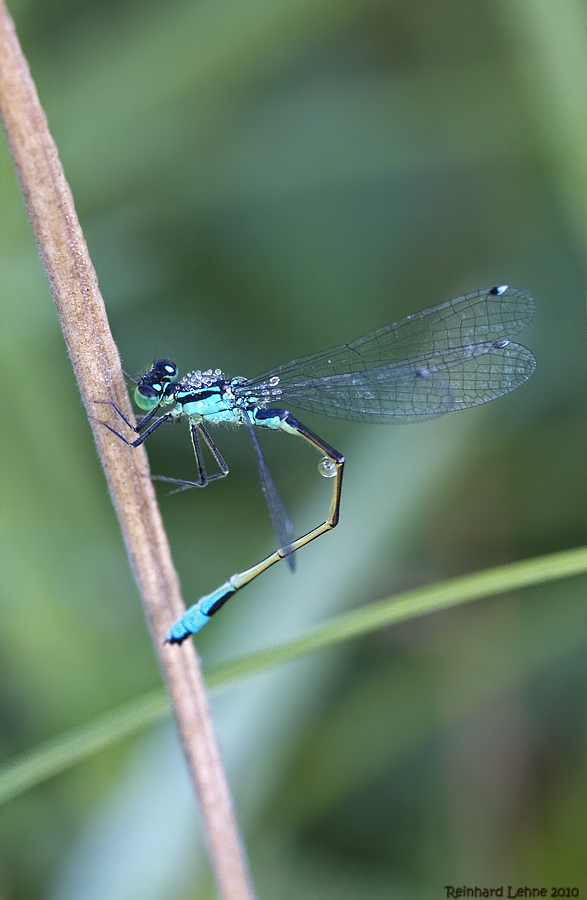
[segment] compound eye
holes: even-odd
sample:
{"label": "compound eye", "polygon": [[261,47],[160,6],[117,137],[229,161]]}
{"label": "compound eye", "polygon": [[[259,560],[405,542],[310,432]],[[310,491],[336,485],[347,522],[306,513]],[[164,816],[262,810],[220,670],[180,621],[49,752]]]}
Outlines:
{"label": "compound eye", "polygon": [[156,382],[152,384],[144,383],[139,384],[135,391],[135,401],[139,407],[144,410],[150,410],[155,408],[160,402],[163,391],[163,386]]}
{"label": "compound eye", "polygon": [[144,396],[150,398],[157,397],[161,395],[163,388],[161,384],[157,383],[151,384],[144,384],[139,386],[137,390]]}
{"label": "compound eye", "polygon": [[153,366],[152,373],[156,373],[164,380],[170,380],[176,377],[178,373],[178,366],[172,361],[167,359],[163,359],[155,362]]}

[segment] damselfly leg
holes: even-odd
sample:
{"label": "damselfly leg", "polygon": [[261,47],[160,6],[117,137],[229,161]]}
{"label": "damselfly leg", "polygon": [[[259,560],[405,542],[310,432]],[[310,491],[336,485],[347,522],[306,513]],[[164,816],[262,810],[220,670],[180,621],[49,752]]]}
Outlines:
{"label": "damselfly leg", "polygon": [[[197,481],[193,481],[165,476],[152,476],[152,480],[175,484],[179,486],[174,490],[169,492],[168,496],[193,487],[204,487],[211,482],[226,477],[229,473],[229,469],[223,457],[203,424],[191,425],[190,431],[193,449],[199,473]],[[201,446],[199,440],[199,435],[201,436],[211,452],[220,470],[220,471],[209,476],[206,470]]]}
{"label": "damselfly leg", "polygon": [[334,477],[333,492],[328,515],[324,522],[303,536],[292,541],[288,549],[281,548],[250,568],[232,576],[221,586],[210,594],[203,597],[186,611],[180,620],[175,623],[168,633],[165,642],[180,643],[193,633],[198,632],[221,607],[239,590],[248,584],[273,565],[304,546],[335,527],[338,523],[344,462],[344,457],[304,425],[287,411],[278,409],[258,410],[254,418],[254,424],[298,435],[306,440],[323,454],[327,463],[323,460],[320,471],[327,477]]}

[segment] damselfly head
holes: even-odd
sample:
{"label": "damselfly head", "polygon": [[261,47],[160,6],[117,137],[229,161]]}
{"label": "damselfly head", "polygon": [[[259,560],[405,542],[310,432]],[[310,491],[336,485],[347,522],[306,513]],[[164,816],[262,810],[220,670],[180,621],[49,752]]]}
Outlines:
{"label": "damselfly head", "polygon": [[143,380],[150,378],[164,382],[169,382],[176,378],[178,374],[178,367],[173,361],[166,359],[162,359],[154,362],[152,369],[143,378]]}
{"label": "damselfly head", "polygon": [[152,368],[140,380],[135,390],[135,401],[139,408],[148,411],[153,410],[167,397],[172,395],[174,384],[173,380],[177,377],[178,367],[172,360],[162,359],[154,362]]}

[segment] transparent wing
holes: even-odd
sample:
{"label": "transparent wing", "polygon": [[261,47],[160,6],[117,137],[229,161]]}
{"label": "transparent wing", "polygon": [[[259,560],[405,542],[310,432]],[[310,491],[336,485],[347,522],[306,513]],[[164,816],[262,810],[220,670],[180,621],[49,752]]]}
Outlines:
{"label": "transparent wing", "polygon": [[475,292],[413,315],[348,344],[290,362],[237,386],[234,392],[249,403],[284,405],[292,404],[324,415],[361,421],[379,422],[389,419],[411,421],[435,417],[450,411],[478,405],[512,391],[531,376],[536,364],[530,350],[509,340],[530,322],[535,310],[535,304],[530,294],[509,286],[498,295],[493,288]]}
{"label": "transparent wing", "polygon": [[262,488],[273,529],[279,545],[286,552],[285,559],[291,571],[295,571],[295,559],[292,548],[294,537],[293,525],[290,519],[284,502],[277,488],[267,465],[249,415],[245,412],[245,420],[251,436],[257,459]]}
{"label": "transparent wing", "polygon": [[272,398],[273,405],[286,406],[290,404],[327,416],[366,422],[380,422],[393,419],[399,422],[417,421],[436,417],[455,410],[469,408],[497,398],[517,388],[532,375],[536,365],[533,354],[521,345],[509,343],[504,347],[496,348],[491,345],[480,345],[469,349],[470,355],[448,366],[440,354],[416,358],[411,366],[375,368],[367,371],[312,380],[307,379],[284,385],[280,396]]}

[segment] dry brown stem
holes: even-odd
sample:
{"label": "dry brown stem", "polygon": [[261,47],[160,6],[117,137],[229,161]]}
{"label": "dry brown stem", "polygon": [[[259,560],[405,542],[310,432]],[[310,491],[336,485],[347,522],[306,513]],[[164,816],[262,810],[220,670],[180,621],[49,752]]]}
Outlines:
{"label": "dry brown stem", "polygon": [[5,3],[0,0],[0,111],[24,198],[56,305],[66,343],[102,461],[173,708],[190,772],[201,802],[212,863],[222,897],[226,900],[249,900],[254,897],[243,846],[237,829],[231,798],[209,712],[198,657],[190,640],[180,647],[162,643],[167,629],[184,610],[177,578],[150,478],[146,455],[143,448],[131,449],[109,433],[96,419],[97,400],[114,400],[129,418],[132,414],[118,353],[110,331],[103,302],[69,188],[32,79]]}

